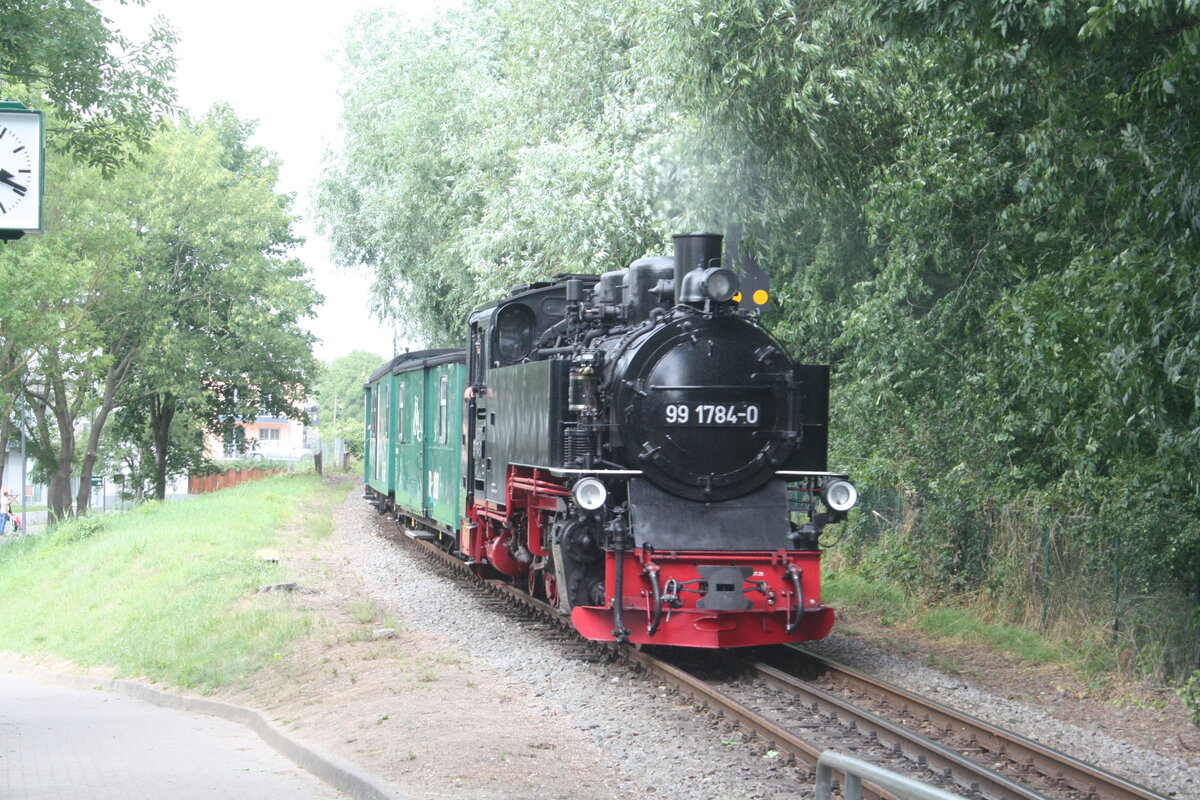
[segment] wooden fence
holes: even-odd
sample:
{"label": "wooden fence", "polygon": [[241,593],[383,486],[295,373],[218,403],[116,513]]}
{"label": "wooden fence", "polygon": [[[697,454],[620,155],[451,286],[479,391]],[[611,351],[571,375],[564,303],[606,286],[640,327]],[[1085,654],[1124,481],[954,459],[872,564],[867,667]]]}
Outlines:
{"label": "wooden fence", "polygon": [[235,486],[245,482],[261,479],[269,475],[280,474],[286,470],[236,469],[210,475],[195,475],[189,476],[188,487],[188,494],[197,494],[217,491]]}

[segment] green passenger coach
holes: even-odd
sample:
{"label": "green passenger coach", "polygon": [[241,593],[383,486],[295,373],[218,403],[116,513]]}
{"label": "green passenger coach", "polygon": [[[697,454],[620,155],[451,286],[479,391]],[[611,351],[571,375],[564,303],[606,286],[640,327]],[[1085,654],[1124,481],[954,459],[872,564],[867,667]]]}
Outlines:
{"label": "green passenger coach", "polygon": [[365,386],[366,418],[366,450],[364,460],[364,480],[381,511],[392,511],[425,524],[419,527],[453,537],[461,522],[463,505],[462,466],[462,415],[466,352],[458,348],[409,352],[396,357],[373,373]]}

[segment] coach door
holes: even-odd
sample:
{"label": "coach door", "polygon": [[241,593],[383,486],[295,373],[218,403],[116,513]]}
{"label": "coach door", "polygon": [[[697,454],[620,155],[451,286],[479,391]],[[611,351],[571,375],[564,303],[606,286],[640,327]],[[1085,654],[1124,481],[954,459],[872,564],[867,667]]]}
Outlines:
{"label": "coach door", "polygon": [[376,442],[374,430],[374,423],[378,395],[371,383],[366,383],[364,392],[365,450],[363,464],[363,479],[365,484],[371,485],[374,477],[375,452]]}
{"label": "coach door", "polygon": [[388,469],[389,463],[388,413],[389,405],[389,376],[385,375],[375,387],[374,400],[375,408],[373,434],[374,485],[377,490],[386,495],[390,490]]}
{"label": "coach door", "polygon": [[420,422],[414,423],[414,413],[420,405],[420,369],[403,371],[396,375],[397,383],[395,402],[397,417],[395,436],[397,442],[396,455],[396,501],[398,506],[412,513],[419,512],[422,489],[421,474],[420,447],[416,437]]}
{"label": "coach door", "polygon": [[429,370],[430,409],[426,451],[428,456],[428,489],[426,500],[430,518],[451,529],[457,528],[461,512],[461,461],[462,433],[461,400],[463,392],[463,368],[461,363],[443,363]]}

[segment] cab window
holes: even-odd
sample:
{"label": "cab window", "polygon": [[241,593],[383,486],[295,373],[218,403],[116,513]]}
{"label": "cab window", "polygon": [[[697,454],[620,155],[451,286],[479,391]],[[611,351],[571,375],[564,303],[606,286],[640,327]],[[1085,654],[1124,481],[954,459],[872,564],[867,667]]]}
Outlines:
{"label": "cab window", "polygon": [[502,308],[497,315],[495,329],[496,352],[494,361],[496,366],[504,366],[518,363],[525,359],[532,351],[536,318],[533,312],[528,306],[517,303]]}

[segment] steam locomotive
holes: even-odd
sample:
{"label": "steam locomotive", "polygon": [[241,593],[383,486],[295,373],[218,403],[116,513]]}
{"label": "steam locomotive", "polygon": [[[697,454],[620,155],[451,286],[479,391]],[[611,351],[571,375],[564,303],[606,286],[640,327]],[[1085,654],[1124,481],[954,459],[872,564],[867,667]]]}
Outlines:
{"label": "steam locomotive", "polygon": [[819,536],[826,525],[843,520],[858,494],[846,475],[827,471],[828,367],[794,363],[759,323],[755,300],[740,293],[738,274],[723,265],[720,234],[676,235],[674,258],[645,258],[603,276],[563,274],[548,282],[523,286],[469,315],[468,349],[420,351],[399,356],[376,371],[365,386],[367,409],[365,477],[372,502],[403,517],[410,529],[464,558],[479,574],[507,576],[556,607],[588,639],[707,648],[738,647],[822,638],[831,630],[835,613],[821,604]]}

